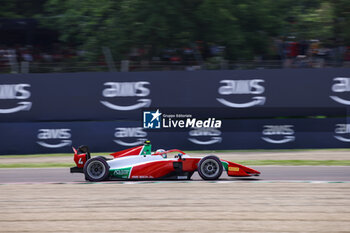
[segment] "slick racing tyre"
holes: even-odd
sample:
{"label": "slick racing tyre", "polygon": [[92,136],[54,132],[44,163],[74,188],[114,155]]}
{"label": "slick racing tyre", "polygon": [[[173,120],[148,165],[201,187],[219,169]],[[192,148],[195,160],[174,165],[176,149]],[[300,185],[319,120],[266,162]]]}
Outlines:
{"label": "slick racing tyre", "polygon": [[211,155],[210,155],[201,159],[199,163],[198,164],[198,172],[202,179],[207,180],[217,180],[221,175],[223,171],[223,166],[220,160],[217,156]]}
{"label": "slick racing tyre", "polygon": [[98,156],[88,160],[84,166],[84,169],[85,179],[89,181],[97,182],[102,181],[107,179],[109,175],[109,166],[106,161],[103,157]]}

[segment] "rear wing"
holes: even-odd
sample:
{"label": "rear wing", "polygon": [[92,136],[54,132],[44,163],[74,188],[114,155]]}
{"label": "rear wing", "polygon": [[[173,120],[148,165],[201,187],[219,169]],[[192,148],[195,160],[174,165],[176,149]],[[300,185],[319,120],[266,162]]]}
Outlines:
{"label": "rear wing", "polygon": [[87,146],[81,146],[77,149],[73,147],[72,148],[74,152],[74,161],[76,164],[76,166],[75,167],[71,167],[70,170],[71,173],[83,173],[83,169],[85,164],[91,157],[89,150]]}

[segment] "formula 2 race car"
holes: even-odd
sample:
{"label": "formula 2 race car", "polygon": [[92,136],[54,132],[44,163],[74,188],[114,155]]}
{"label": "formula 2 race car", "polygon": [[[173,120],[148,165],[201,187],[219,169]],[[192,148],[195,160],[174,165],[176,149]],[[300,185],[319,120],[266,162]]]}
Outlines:
{"label": "formula 2 race car", "polygon": [[[242,165],[221,159],[214,155],[209,155],[202,158],[198,157],[191,157],[187,155],[182,151],[177,149],[167,150],[167,151],[160,149],[155,152],[151,152],[151,144],[147,140],[144,145],[139,146],[110,154],[115,158],[109,159],[101,156],[91,157],[89,150],[87,146],[80,146],[77,151],[74,147],[74,160],[77,166],[70,169],[70,173],[84,173],[86,180],[96,182],[113,179],[122,180],[150,180],[148,179],[185,180],[190,179],[194,172],[197,171],[202,179],[207,180],[218,180],[224,170],[227,171],[228,176],[237,177],[259,176],[260,172]],[[177,152],[174,158],[168,158],[168,153]]]}

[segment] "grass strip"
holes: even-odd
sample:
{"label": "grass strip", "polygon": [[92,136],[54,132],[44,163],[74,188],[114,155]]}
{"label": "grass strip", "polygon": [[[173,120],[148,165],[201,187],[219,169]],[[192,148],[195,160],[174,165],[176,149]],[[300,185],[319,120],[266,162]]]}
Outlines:
{"label": "grass strip", "polygon": [[183,151],[190,154],[191,153],[201,153],[205,154],[212,153],[232,153],[251,152],[262,152],[266,153],[283,152],[301,152],[306,151],[304,152],[315,151],[343,151],[347,152],[350,151],[350,148],[321,148],[317,149],[252,149],[232,150],[201,150]]}
{"label": "grass strip", "polygon": [[61,153],[59,154],[36,154],[20,155],[0,155],[0,159],[3,158],[31,158],[48,157],[72,157],[75,155],[72,153]]}
{"label": "grass strip", "polygon": [[73,163],[10,163],[8,164],[0,164],[0,168],[46,168],[63,167],[72,167],[76,165]]}
{"label": "grass strip", "polygon": [[[184,152],[189,154],[193,153],[197,154],[197,153],[205,155],[209,154],[222,153],[231,153],[252,152],[263,152],[267,153],[272,152],[270,153],[277,152],[287,152],[318,151],[343,151],[347,152],[348,150],[350,153],[350,148],[324,148],[322,149],[258,149],[236,150],[200,150],[184,151]],[[65,153],[47,154],[43,154],[11,155],[0,155],[0,158],[27,158],[48,157],[73,157],[73,150],[72,153]],[[108,155],[113,152],[92,152],[93,156],[101,155],[102,156],[108,156]]]}

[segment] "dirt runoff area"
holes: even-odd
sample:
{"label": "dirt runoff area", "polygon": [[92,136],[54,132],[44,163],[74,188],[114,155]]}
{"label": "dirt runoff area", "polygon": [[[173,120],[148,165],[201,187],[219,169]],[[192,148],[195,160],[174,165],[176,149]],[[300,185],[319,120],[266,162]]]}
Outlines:
{"label": "dirt runoff area", "polygon": [[[231,161],[259,160],[350,160],[350,149],[336,150],[318,150],[284,151],[259,151],[229,152],[214,152],[206,151],[202,153],[198,152],[191,152],[187,153],[191,156],[196,156],[203,157],[206,155],[213,154],[218,156],[223,159]],[[0,156],[0,164],[28,163],[70,163],[74,164],[73,159],[73,153],[72,156],[59,156],[35,157],[31,156],[27,157],[23,156],[18,156],[6,157],[4,158]],[[98,155],[109,156],[107,153],[95,153],[92,155]],[[171,154],[172,156],[176,154]]]}
{"label": "dirt runoff area", "polygon": [[350,232],[350,183],[247,183],[235,182],[213,183],[209,182],[151,183],[136,183],[117,184],[112,182],[101,184],[12,184],[0,186],[0,232],[328,232]]}

